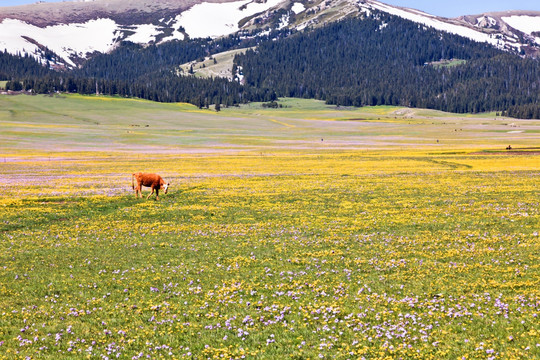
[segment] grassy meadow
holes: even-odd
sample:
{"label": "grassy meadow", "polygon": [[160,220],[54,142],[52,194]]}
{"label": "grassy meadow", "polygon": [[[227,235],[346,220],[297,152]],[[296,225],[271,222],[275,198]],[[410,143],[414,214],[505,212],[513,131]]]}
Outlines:
{"label": "grassy meadow", "polygon": [[206,78],[217,77],[224,77],[232,79],[232,70],[234,57],[239,54],[243,54],[249,49],[246,48],[242,49],[235,49],[212,55],[213,56],[180,65],[179,69],[184,75],[189,74],[191,69],[193,72],[193,76]]}
{"label": "grassy meadow", "polygon": [[[507,119],[490,114],[464,116],[425,110],[385,107],[355,109],[330,107],[314,100],[282,99],[282,109],[264,109],[258,103],[216,112],[182,104],[163,104],[127,99],[65,95],[54,97],[0,95],[0,359],[161,359],[540,359],[540,192],[540,121]],[[130,185],[132,172],[155,171],[172,184],[167,194],[160,194],[160,201],[136,199]]]}

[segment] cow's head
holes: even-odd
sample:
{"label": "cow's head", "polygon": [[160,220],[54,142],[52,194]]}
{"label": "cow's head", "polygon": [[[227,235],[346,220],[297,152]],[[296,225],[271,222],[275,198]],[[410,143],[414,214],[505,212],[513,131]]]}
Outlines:
{"label": "cow's head", "polygon": [[164,186],[164,192],[166,195],[168,190],[169,184],[169,183],[166,183]]}

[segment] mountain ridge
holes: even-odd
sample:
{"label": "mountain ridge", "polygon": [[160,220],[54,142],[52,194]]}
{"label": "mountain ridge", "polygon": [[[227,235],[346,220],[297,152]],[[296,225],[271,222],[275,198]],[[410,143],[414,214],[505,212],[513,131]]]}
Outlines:
{"label": "mountain ridge", "polygon": [[[6,19],[14,19],[21,20],[40,27],[78,22],[84,22],[97,19],[101,17],[109,17],[117,21],[122,25],[128,25],[137,23],[138,14],[143,13],[150,14],[159,13],[155,16],[161,16],[165,13],[172,12],[176,13],[184,11],[201,2],[198,0],[162,0],[158,2],[147,0],[133,0],[129,1],[119,0],[94,0],[92,1],[70,1],[50,3],[38,3],[16,6],[4,7],[0,7],[0,22]],[[205,0],[205,2],[212,3],[216,3],[223,2],[223,0]],[[122,21],[122,20],[130,19],[130,21]]]}

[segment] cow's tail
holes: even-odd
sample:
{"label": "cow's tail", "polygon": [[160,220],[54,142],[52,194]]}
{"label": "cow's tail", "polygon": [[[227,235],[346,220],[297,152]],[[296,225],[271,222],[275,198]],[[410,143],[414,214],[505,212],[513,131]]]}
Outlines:
{"label": "cow's tail", "polygon": [[134,178],[135,174],[133,172],[132,177],[132,189],[134,190],[135,189],[134,184]]}

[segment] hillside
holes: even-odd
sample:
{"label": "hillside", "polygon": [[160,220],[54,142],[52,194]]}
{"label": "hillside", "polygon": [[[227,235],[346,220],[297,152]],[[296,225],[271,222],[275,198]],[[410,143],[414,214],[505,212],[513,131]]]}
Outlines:
{"label": "hillside", "polygon": [[[487,45],[430,29],[419,29],[415,23],[394,16],[378,13],[362,20],[352,19],[330,24],[305,34],[296,34],[277,42],[269,41],[263,43],[255,50],[237,56],[237,66],[241,69],[246,85],[261,89],[267,88],[275,91],[278,96],[289,96],[321,99],[331,104],[350,106],[379,105],[401,105],[413,107],[423,107],[461,113],[465,112],[504,111],[513,105],[540,104],[540,68],[538,60],[526,59],[497,50]],[[458,66],[439,66],[440,59],[461,59]],[[531,116],[538,117],[540,113],[536,112]]]}
{"label": "hillside", "polygon": [[127,1],[119,0],[96,0],[85,2],[42,3],[24,6],[0,8],[0,47],[13,54],[29,54],[43,61],[45,50],[51,51],[59,57],[58,66],[74,67],[99,53],[108,53],[115,49],[123,40],[143,45],[163,43],[169,41],[211,36],[216,37],[230,34],[240,30],[238,26],[239,21],[276,5],[280,0],[271,0],[259,3],[252,1],[206,1],[202,3],[195,0],[170,0],[157,2],[146,0]]}
{"label": "hillside", "polygon": [[[316,0],[312,1],[272,0],[261,1],[247,0],[231,1],[169,0],[156,2],[148,0],[125,1],[121,0],[95,0],[79,2],[39,3],[30,5],[11,7],[0,7],[0,48],[12,54],[29,54],[44,63],[46,58],[57,67],[75,67],[98,54],[111,52],[125,40],[142,45],[165,43],[169,41],[211,37],[215,38],[239,32],[251,32],[244,36],[256,36],[257,32],[286,29],[298,31],[353,17],[361,17],[375,10],[395,15],[435,29],[455,34],[480,42],[486,42],[498,48],[531,56],[537,56],[540,48],[540,12],[513,12],[462,16],[456,19],[437,17],[416,10],[392,6],[373,0]],[[46,56],[51,51],[55,56]]]}

